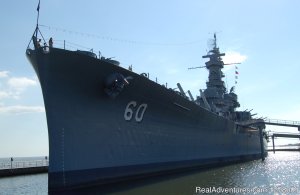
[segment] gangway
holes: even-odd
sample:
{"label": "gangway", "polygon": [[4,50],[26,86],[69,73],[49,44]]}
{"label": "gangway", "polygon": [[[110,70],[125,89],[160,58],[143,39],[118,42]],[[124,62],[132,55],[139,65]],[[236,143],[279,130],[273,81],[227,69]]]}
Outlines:
{"label": "gangway", "polygon": [[268,125],[286,126],[289,127],[297,127],[300,132],[300,121],[283,120],[275,119],[263,119],[265,124]]}
{"label": "gangway", "polygon": [[249,126],[252,125],[265,123],[263,124],[267,125],[273,125],[282,126],[293,127],[297,127],[300,132],[300,121],[285,120],[275,119],[263,119],[259,118],[257,119],[252,119],[245,121],[237,122],[237,124]]}

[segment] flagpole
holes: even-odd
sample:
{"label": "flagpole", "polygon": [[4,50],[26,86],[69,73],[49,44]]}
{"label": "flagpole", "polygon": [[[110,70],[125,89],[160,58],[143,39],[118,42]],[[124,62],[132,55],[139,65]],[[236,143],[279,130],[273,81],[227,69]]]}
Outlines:
{"label": "flagpole", "polygon": [[38,33],[38,28],[39,16],[40,2],[40,0],[39,0],[37,8],[37,12],[38,12],[37,18],[36,31],[36,38]]}

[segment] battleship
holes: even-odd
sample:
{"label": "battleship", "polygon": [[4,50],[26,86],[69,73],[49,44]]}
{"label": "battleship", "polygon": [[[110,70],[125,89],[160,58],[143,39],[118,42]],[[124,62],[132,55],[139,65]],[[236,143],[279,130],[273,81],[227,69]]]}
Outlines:
{"label": "battleship", "polygon": [[265,126],[261,119],[253,119],[250,111],[236,111],[240,105],[233,87],[228,92],[222,79],[224,75],[222,71],[225,65],[221,58],[226,54],[220,52],[215,35],[213,46],[204,58],[208,59],[205,66],[209,73],[206,90],[200,90],[199,96],[194,98],[190,92],[186,94],[181,85],[177,84],[178,90],[169,88],[150,79],[146,73],[135,73],[131,69],[123,68],[118,61],[98,56],[91,51],[71,50],[55,47],[51,44],[40,45],[38,40],[43,38],[37,25],[26,51],[26,56],[36,72],[42,89],[47,121],[49,140],[49,155],[48,184],[49,192],[109,183],[156,174],[161,174],[193,167],[205,167],[256,159],[267,156]]}

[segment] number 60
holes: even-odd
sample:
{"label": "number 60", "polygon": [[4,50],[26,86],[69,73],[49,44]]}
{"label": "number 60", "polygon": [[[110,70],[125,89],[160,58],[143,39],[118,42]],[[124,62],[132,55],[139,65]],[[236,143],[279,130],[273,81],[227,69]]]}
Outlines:
{"label": "number 60", "polygon": [[[130,121],[131,120],[134,113],[133,107],[134,109],[137,105],[137,102],[136,101],[132,101],[128,103],[125,109],[124,115],[124,119],[128,121]],[[137,109],[135,114],[135,118],[136,122],[141,122],[143,120],[143,116],[146,110],[147,106],[148,105],[144,103],[140,105],[139,105]]]}

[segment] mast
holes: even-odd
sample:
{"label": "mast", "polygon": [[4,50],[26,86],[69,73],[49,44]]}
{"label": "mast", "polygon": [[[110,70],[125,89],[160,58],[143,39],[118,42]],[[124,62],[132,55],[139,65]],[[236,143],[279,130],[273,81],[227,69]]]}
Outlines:
{"label": "mast", "polygon": [[237,96],[234,92],[234,88],[231,88],[230,92],[228,93],[223,80],[221,79],[225,76],[222,70],[225,65],[239,64],[241,63],[229,63],[225,64],[221,57],[226,55],[225,53],[221,53],[217,45],[217,38],[215,32],[213,38],[211,41],[209,46],[210,48],[209,53],[201,58],[210,58],[205,64],[205,66],[191,67],[187,69],[206,68],[209,72],[208,80],[206,83],[206,88],[204,91],[200,90],[201,99],[199,101],[202,106],[209,110],[219,114],[220,115],[228,118],[235,119],[235,109],[240,106],[237,100]]}
{"label": "mast", "polygon": [[213,47],[208,53],[207,55],[203,56],[203,58],[209,58],[209,61],[205,62],[206,66],[204,66],[208,69],[209,73],[209,79],[207,83],[206,82],[207,88],[208,89],[213,90],[216,92],[213,96],[221,98],[226,91],[225,85],[223,80],[221,79],[225,76],[221,69],[225,66],[221,58],[221,56],[225,56],[225,53],[220,53],[219,49],[217,46],[217,42],[216,33],[214,33],[214,37],[212,45]]}
{"label": "mast", "polygon": [[230,115],[234,112],[236,107],[239,107],[239,103],[237,101],[237,96],[232,88],[228,94],[224,82],[222,79],[225,75],[222,71],[225,65],[238,64],[234,63],[224,64],[221,57],[226,55],[225,53],[221,53],[217,45],[217,38],[214,32],[214,38],[212,44],[211,43],[212,48],[207,55],[203,56],[203,58],[210,58],[205,64],[209,72],[208,82],[206,82],[207,87],[205,90],[203,95],[206,97],[207,101],[210,105],[214,112],[216,112],[223,116],[230,117],[235,117]]}
{"label": "mast", "polygon": [[28,48],[32,40],[33,42],[33,44],[36,49],[40,47],[40,46],[38,42],[38,33],[41,36],[44,42],[44,45],[46,45],[46,42],[40,30],[39,29],[39,16],[40,4],[40,0],[39,0],[38,4],[37,9],[36,9],[38,13],[37,14],[36,27],[34,32],[32,36],[32,38],[29,43],[27,47]]}

